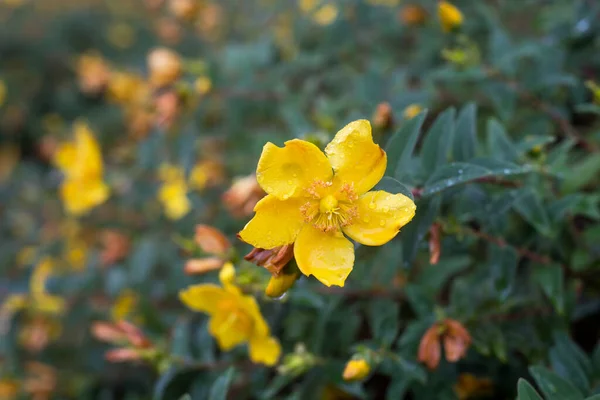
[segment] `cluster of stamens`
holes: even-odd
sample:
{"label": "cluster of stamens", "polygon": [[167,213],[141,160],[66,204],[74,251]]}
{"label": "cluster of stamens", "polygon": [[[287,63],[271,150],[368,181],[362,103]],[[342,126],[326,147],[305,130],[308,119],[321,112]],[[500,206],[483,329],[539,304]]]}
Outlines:
{"label": "cluster of stamens", "polygon": [[331,232],[348,225],[358,216],[358,207],[354,204],[358,197],[355,192],[352,184],[343,184],[338,190],[334,191],[330,188],[333,186],[332,182],[327,182],[316,180],[306,190],[308,200],[300,209],[306,222],[312,224],[315,228],[325,232]]}

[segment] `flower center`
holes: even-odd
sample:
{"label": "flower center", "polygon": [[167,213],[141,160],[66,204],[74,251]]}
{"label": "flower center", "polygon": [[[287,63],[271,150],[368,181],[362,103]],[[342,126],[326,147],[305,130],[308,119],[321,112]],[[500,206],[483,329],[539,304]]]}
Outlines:
{"label": "flower center", "polygon": [[306,222],[312,224],[315,228],[325,232],[330,232],[338,230],[342,227],[350,224],[357,217],[358,208],[354,203],[357,198],[354,192],[352,185],[346,184],[336,189],[331,182],[315,181],[307,190],[307,202],[300,208]]}

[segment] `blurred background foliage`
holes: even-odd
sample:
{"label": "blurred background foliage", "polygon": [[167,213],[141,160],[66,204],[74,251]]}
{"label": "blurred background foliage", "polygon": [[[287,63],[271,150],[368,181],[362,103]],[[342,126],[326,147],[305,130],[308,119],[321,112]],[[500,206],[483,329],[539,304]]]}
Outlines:
{"label": "blurred background foliage", "polygon": [[[0,331],[0,398],[5,399],[503,399],[600,399],[600,274],[600,3],[592,0],[506,0],[441,2],[397,0],[164,0],[0,0]],[[241,258],[252,249],[234,237],[252,215],[252,207],[263,195],[252,175],[264,143],[301,137],[323,147],[344,124],[359,118],[371,119],[375,140],[388,152],[388,168],[381,187],[415,197],[417,215],[392,242],[377,248],[358,246],[355,267],[344,288],[328,287],[304,276],[279,300],[263,295],[271,274]],[[218,282],[217,272],[226,260],[235,262],[237,283],[256,297],[272,333],[282,344],[283,354],[276,369],[252,364],[244,347],[220,351],[207,329],[207,317],[184,308],[177,293],[192,283]],[[208,255],[194,236],[196,224],[215,226],[229,238],[220,251]],[[72,157],[83,167],[73,170]]]}

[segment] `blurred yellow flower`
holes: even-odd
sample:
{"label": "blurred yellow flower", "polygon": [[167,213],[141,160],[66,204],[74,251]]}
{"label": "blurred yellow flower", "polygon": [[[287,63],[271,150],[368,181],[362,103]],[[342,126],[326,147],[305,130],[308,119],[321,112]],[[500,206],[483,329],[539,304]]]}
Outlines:
{"label": "blurred yellow flower", "polygon": [[222,162],[215,160],[209,160],[211,159],[198,162],[192,169],[190,173],[189,182],[190,187],[195,190],[201,190],[205,188],[217,185],[223,182],[225,177],[224,168]]}
{"label": "blurred yellow flower", "polygon": [[191,286],[180,292],[180,300],[191,309],[210,314],[209,331],[216,339],[219,346],[222,350],[227,351],[240,344],[248,342],[249,352],[251,360],[256,363],[262,363],[269,366],[276,364],[280,356],[281,348],[277,339],[271,336],[269,328],[261,313],[255,298],[249,295],[244,295],[240,289],[232,283],[233,266],[230,264],[223,267],[220,277],[223,285],[222,287],[212,284],[202,284]]}
{"label": "blurred yellow flower", "polygon": [[316,23],[323,26],[328,25],[332,23],[336,20],[339,13],[339,9],[335,4],[327,3],[317,0],[299,0],[298,5],[301,11],[312,18]]}
{"label": "blurred yellow flower", "polygon": [[212,83],[210,79],[206,76],[201,76],[195,80],[194,86],[196,93],[202,96],[203,96],[210,92],[210,91],[212,87]]}
{"label": "blurred yellow flower", "polygon": [[108,94],[110,99],[115,102],[128,105],[134,105],[143,104],[149,97],[150,91],[144,80],[139,76],[132,73],[120,71],[116,71],[111,73],[108,85]]}
{"label": "blurred yellow flower", "polygon": [[116,322],[126,319],[131,317],[139,301],[139,297],[136,293],[131,290],[123,290],[117,298],[114,303],[110,311],[112,320]]}
{"label": "blurred yellow flower", "polygon": [[3,82],[5,81],[0,80],[0,107],[3,105],[5,100],[7,96],[7,88],[5,83]]}
{"label": "blurred yellow flower", "polygon": [[362,359],[355,359],[348,361],[343,372],[343,379],[346,381],[358,381],[363,379],[367,377],[370,372],[371,368],[369,364],[366,360],[361,358]]}
{"label": "blurred yellow flower", "polygon": [[182,72],[182,62],[180,57],[177,53],[170,49],[161,47],[152,50],[147,57],[147,61],[149,72],[149,79],[151,84],[156,87],[162,87],[174,83],[180,76]]}
{"label": "blurred yellow flower", "polygon": [[450,3],[444,0],[443,0],[438,3],[438,13],[442,27],[445,32],[449,32],[458,27],[462,25],[463,21],[463,15],[457,7]]}
{"label": "blurred yellow flower", "polygon": [[89,53],[81,56],[77,61],[76,70],[78,77],[78,81],[82,92],[90,94],[96,94],[105,89],[110,79],[110,68],[106,61],[97,53]]}
{"label": "blurred yellow flower", "polygon": [[164,182],[158,193],[158,199],[163,206],[165,214],[169,219],[178,220],[187,214],[191,209],[191,203],[187,196],[188,188],[186,183],[183,169],[169,164],[165,164],[160,167],[159,176]]}
{"label": "blurred yellow flower", "polygon": [[75,141],[61,144],[54,155],[54,162],[66,177],[60,188],[60,195],[66,210],[70,214],[77,216],[85,213],[104,202],[109,197],[109,187],[103,182],[103,162],[100,147],[89,127],[85,123],[79,122],[74,124]]}
{"label": "blurred yellow flower", "polygon": [[411,104],[404,109],[403,113],[403,117],[408,120],[413,118],[417,116],[424,109],[418,104]]}
{"label": "blurred yellow flower", "polygon": [[402,226],[408,223],[415,215],[416,205],[411,199],[401,194],[391,194],[384,191],[370,191],[385,174],[387,159],[386,152],[373,142],[370,122],[364,120],[357,120],[342,128],[325,148],[325,154],[314,144],[298,139],[287,141],[282,149],[269,142],[265,145],[257,167],[257,181],[268,195],[256,204],[255,210],[256,214],[240,233],[241,239],[257,248],[270,249],[294,242],[294,254],[300,271],[307,276],[313,275],[324,284],[342,286],[354,265],[354,246],[342,233],[360,243],[371,246],[382,245],[396,236]]}

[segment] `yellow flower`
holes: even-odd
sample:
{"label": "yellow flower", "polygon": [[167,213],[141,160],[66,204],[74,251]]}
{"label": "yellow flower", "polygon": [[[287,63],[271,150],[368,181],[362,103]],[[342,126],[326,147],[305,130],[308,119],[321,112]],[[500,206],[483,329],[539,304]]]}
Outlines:
{"label": "yellow flower", "polygon": [[126,319],[131,316],[137,305],[139,299],[136,293],[130,290],[124,290],[117,298],[114,303],[110,311],[111,315],[113,321],[117,322]]}
{"label": "yellow flower", "polygon": [[438,13],[442,27],[445,32],[449,32],[458,27],[462,25],[463,21],[463,15],[457,7],[450,3],[444,0],[443,0],[438,3]]}
{"label": "yellow flower", "polygon": [[205,76],[200,76],[200,77],[196,79],[194,83],[195,92],[202,96],[207,94],[208,93],[209,93],[212,88],[212,82],[209,77]]}
{"label": "yellow flower", "polygon": [[348,361],[343,372],[343,379],[346,381],[358,381],[363,379],[367,377],[371,369],[369,364],[366,360],[362,359],[356,359]]}
{"label": "yellow flower", "polygon": [[160,167],[159,176],[165,181],[159,190],[158,197],[164,208],[165,215],[170,219],[177,220],[186,215],[191,209],[191,203],[187,196],[188,188],[184,176],[184,172],[181,168],[166,164]]}
{"label": "yellow flower", "polygon": [[385,174],[387,156],[383,149],[373,142],[370,123],[365,120],[357,120],[344,127],[326,147],[324,155],[314,144],[298,139],[287,141],[282,149],[269,142],[265,145],[257,168],[257,181],[268,195],[256,204],[255,210],[256,214],[240,233],[241,239],[257,248],[268,249],[294,243],[294,254],[300,271],[307,276],[313,275],[326,286],[335,285],[342,286],[354,265],[354,246],[341,232],[360,243],[371,246],[382,245],[395,237],[401,227],[408,223],[415,214],[416,206],[411,199],[401,194],[391,194],[384,191],[370,191]]}
{"label": "yellow flower", "polygon": [[330,24],[335,21],[338,15],[339,11],[337,6],[333,4],[323,4],[322,6],[318,0],[299,0],[298,5],[301,11],[306,14],[310,16],[317,24],[325,26]]}
{"label": "yellow flower", "polygon": [[215,338],[221,350],[227,351],[240,344],[248,342],[250,359],[256,363],[262,363],[269,366],[276,364],[280,356],[281,348],[277,339],[271,336],[269,328],[261,313],[258,305],[254,297],[248,295],[244,295],[238,287],[231,283],[234,275],[233,266],[227,264],[220,275],[223,285],[222,287],[212,284],[203,284],[191,286],[180,292],[180,300],[193,310],[206,313],[210,315],[209,331]]}
{"label": "yellow flower", "polygon": [[192,168],[190,173],[189,182],[191,188],[197,190],[203,190],[204,188],[214,186],[220,184],[224,179],[224,170],[223,165],[220,161],[207,159],[199,162]]}
{"label": "yellow flower", "polygon": [[36,266],[30,279],[30,293],[31,307],[37,311],[47,314],[59,315],[64,311],[65,305],[64,299],[58,296],[49,294],[46,290],[45,285],[55,266],[54,262],[51,258],[47,257],[41,260]]}
{"label": "yellow flower", "polygon": [[0,81],[0,107],[2,106],[6,98],[7,90],[5,83],[1,80]]}
{"label": "yellow flower", "polygon": [[103,181],[103,162],[100,148],[92,132],[86,124],[79,122],[74,125],[75,141],[61,144],[54,155],[54,162],[65,175],[65,180],[60,187],[60,195],[67,212],[74,215],[80,215],[101,204],[109,197],[109,188]]}
{"label": "yellow flower", "polygon": [[127,104],[142,104],[149,96],[150,92],[149,88],[141,77],[131,73],[125,72],[112,72],[110,78],[108,85],[108,93],[111,100],[118,103]]}
{"label": "yellow flower", "polygon": [[423,109],[422,108],[419,104],[411,104],[404,109],[403,114],[404,118],[408,120],[413,118],[419,114]]}

